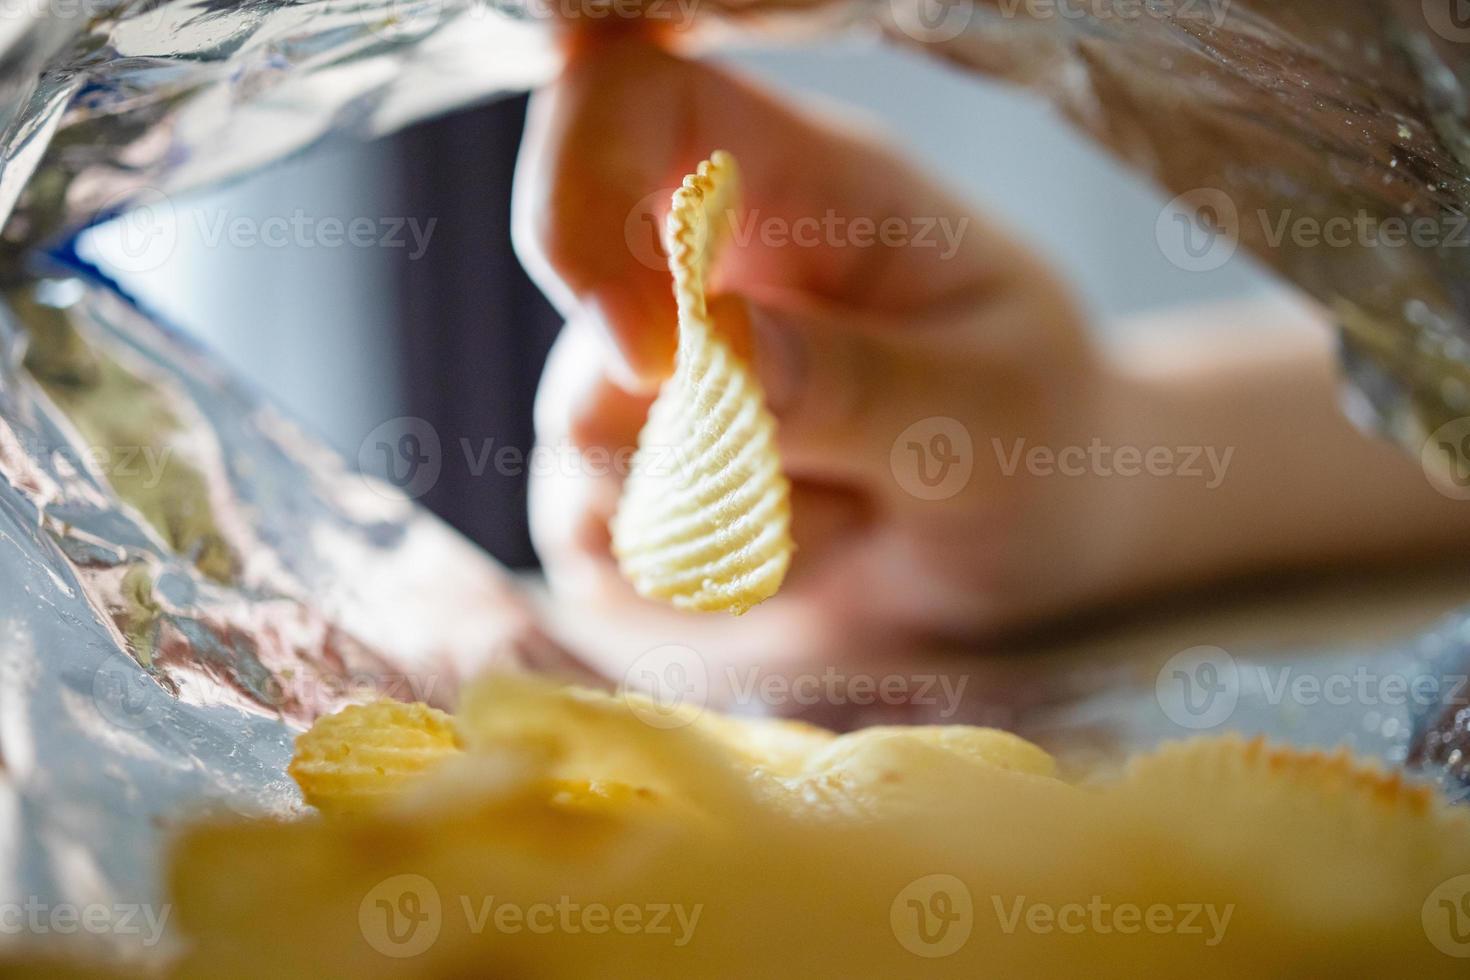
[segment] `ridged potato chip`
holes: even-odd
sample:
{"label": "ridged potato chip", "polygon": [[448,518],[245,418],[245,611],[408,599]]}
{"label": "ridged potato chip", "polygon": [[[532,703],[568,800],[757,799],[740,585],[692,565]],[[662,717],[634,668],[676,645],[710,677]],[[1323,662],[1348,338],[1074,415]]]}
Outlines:
{"label": "ridged potato chip", "polygon": [[783,474],[775,442],[776,422],[765,406],[764,392],[751,370],[717,332],[706,304],[706,285],[713,259],[728,230],[728,216],[739,191],[735,160],[719,150],[676,190],[666,228],[680,331],[675,369],[651,408],[612,528],[613,549],[624,577],[645,597],[665,600],[682,609],[741,613],[777,592],[791,560],[789,485]]}
{"label": "ridged potato chip", "polygon": [[307,802],[325,812],[356,812],[398,795],[407,783],[460,752],[460,740],[453,717],[421,703],[405,704],[389,700],[353,706],[319,720],[298,739],[288,772],[299,785]]}
{"label": "ridged potato chip", "polygon": [[[185,943],[177,977],[433,977],[490,974],[562,978],[931,977],[1016,977],[1463,976],[1459,904],[1470,889],[1470,815],[1445,804],[1432,789],[1359,759],[1226,736],[1165,746],[1107,779],[1079,786],[1054,777],[1047,753],[1012,735],[964,727],[874,729],[836,737],[802,726],[702,714],[675,728],[654,728],[623,698],[515,678],[482,682],[467,692],[458,721],[465,748],[399,795],[400,803],[324,821],[234,823],[193,829],[180,839],[171,884]],[[394,724],[421,725],[434,716],[378,710]],[[628,928],[607,928],[621,908]]]}

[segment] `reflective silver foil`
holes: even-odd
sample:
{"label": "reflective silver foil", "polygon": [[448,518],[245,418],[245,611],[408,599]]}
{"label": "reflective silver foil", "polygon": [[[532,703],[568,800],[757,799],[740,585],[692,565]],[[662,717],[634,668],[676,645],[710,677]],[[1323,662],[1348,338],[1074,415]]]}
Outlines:
{"label": "reflective silver foil", "polygon": [[[500,568],[390,489],[360,476],[227,376],[210,358],[94,279],[38,258],[79,228],[160,193],[170,195],[232,177],[341,134],[371,137],[435,112],[547,79],[557,68],[550,26],[533,9],[437,0],[56,3],[7,10],[0,33],[0,601],[0,903],[163,903],[157,851],[172,822],[212,806],[283,814],[300,805],[283,771],[294,729],[362,690],[444,701],[460,674],[501,658],[542,667],[565,664]],[[876,28],[965,69],[1005,76],[1046,93],[1086,129],[1174,193],[1210,192],[1184,203],[1229,203],[1224,229],[1334,311],[1343,327],[1345,363],[1360,414],[1418,451],[1427,433],[1468,410],[1467,252],[1441,248],[1307,250],[1273,245],[1247,217],[1262,208],[1325,217],[1354,214],[1453,217],[1467,212],[1464,43],[1436,32],[1422,5],[1348,0],[1054,3],[1069,16],[1039,16],[1025,0],[935,5],[931,0],[893,0],[782,17],[766,30]],[[1103,728],[1126,748],[1180,732],[1152,722],[1162,705],[1152,681],[1100,671],[1057,680],[1052,703],[1007,706],[1013,726],[1057,745]],[[1358,748],[1464,780],[1470,715],[1449,703],[1386,722]],[[1459,621],[1398,651],[1299,652],[1304,669],[1344,670],[1365,657],[1410,675],[1466,670],[1467,633]],[[1238,661],[1234,723],[1311,742],[1334,742],[1363,719],[1318,715],[1308,728],[1271,714]],[[1203,683],[1219,683],[1219,672],[1193,661],[1180,668]],[[105,941],[137,955],[138,936],[112,932]]]}
{"label": "reflective silver foil", "polygon": [[[362,477],[225,374],[204,352],[143,314],[106,284],[51,263],[44,251],[76,229],[139,202],[225,179],[344,132],[369,137],[451,105],[539,82],[556,66],[545,30],[505,16],[444,5],[271,2],[109,3],[41,10],[21,23],[7,7],[0,59],[4,303],[0,311],[0,903],[44,917],[61,903],[167,916],[158,854],[172,823],[220,806],[249,813],[285,813],[300,805],[285,769],[294,730],[346,700],[376,694],[445,702],[461,673],[501,661],[551,667],[562,654],[541,635],[504,570],[390,487]],[[150,931],[113,928],[90,938],[134,957],[159,953]]]}

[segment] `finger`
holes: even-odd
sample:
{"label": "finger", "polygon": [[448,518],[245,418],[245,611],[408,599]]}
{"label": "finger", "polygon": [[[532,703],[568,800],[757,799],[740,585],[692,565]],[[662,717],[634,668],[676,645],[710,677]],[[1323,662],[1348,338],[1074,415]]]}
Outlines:
{"label": "finger", "polygon": [[530,524],[533,542],[549,573],[592,573],[581,565],[590,557],[605,556],[608,550],[607,523],[615,508],[640,427],[646,415],[648,399],[628,392],[607,377],[606,337],[601,330],[585,320],[569,321],[553,346],[536,396],[535,419],[538,448],[553,450],[552,458],[572,464],[537,468],[533,473],[530,491]]}
{"label": "finger", "polygon": [[922,337],[899,332],[888,318],[787,299],[779,305],[720,300],[710,305],[722,332],[746,333],[754,367],[778,423],[778,443],[786,473],[794,480],[870,487],[888,471],[892,443],[905,426],[930,415],[964,413],[975,392],[975,379],[959,377],[968,361],[956,344],[946,351],[945,336],[954,332],[941,327]]}
{"label": "finger", "polygon": [[616,449],[634,445],[652,398],[629,391],[608,378],[607,333],[590,318],[580,317],[566,324],[551,348],[536,395],[534,417],[537,440],[544,444],[567,444],[575,448],[597,448]]}
{"label": "finger", "polygon": [[662,215],[650,212],[648,205],[668,196],[649,193],[674,186],[672,134],[638,124],[620,136],[613,122],[603,127],[595,117],[598,105],[616,107],[652,97],[661,80],[622,76],[597,53],[585,52],[573,59],[557,83],[533,96],[513,190],[513,237],[518,254],[532,277],[567,317],[592,316],[608,327],[629,386],[653,389],[672,364],[675,335],[675,309],[666,262],[658,238]]}
{"label": "finger", "polygon": [[1007,280],[1013,267],[1007,237],[981,225],[966,208],[864,132],[789,107],[756,87],[709,66],[675,59],[644,40],[621,38],[581,52],[555,86],[534,99],[516,182],[516,243],[527,266],[563,309],[592,305],[609,328],[629,371],[648,389],[669,370],[674,343],[674,311],[666,268],[652,236],[671,189],[714,148],[730,149],[741,163],[743,195],[721,263],[720,280],[729,290],[779,289],[881,311],[908,310],[943,297],[974,294]]}

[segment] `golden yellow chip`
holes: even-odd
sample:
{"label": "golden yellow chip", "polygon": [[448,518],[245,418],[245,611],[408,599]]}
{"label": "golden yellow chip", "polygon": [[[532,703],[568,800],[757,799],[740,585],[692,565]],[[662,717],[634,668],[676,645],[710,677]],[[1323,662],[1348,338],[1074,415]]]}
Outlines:
{"label": "golden yellow chip", "polygon": [[[1082,787],[1050,776],[1052,762],[1042,750],[1006,733],[964,728],[882,728],[836,737],[800,726],[702,715],[671,729],[646,725],[637,702],[512,677],[482,682],[467,692],[460,720],[465,747],[390,807],[376,807],[344,820],[242,823],[193,829],[180,840],[171,882],[185,943],[177,977],[433,977],[490,974],[547,978],[935,977],[1340,976],[1460,977],[1469,944],[1456,914],[1470,889],[1470,815],[1447,806],[1427,787],[1348,756],[1277,747],[1228,735],[1166,747],[1134,762],[1113,780]],[[395,725],[408,717],[379,709]]]}
{"label": "golden yellow chip", "polygon": [[717,150],[675,193],[667,227],[678,319],[679,338],[675,369],[651,408],[612,529],[613,549],[625,578],[645,597],[661,599],[683,609],[740,613],[775,594],[791,560],[789,487],[775,445],[775,421],[765,406],[764,392],[751,371],[716,331],[706,305],[706,284],[713,257],[728,229],[728,216],[739,190],[736,164],[729,154]]}
{"label": "golden yellow chip", "polygon": [[667,737],[665,732],[646,723],[647,708],[634,693],[619,696],[573,687],[562,688],[549,698],[545,680],[525,675],[497,674],[484,677],[466,689],[461,699],[458,721],[469,753],[485,757],[513,755],[535,767],[540,777],[566,781],[611,781],[682,804],[689,812],[728,813],[750,799],[738,764],[730,757],[718,738],[696,723],[692,713],[684,737]]}
{"label": "golden yellow chip", "polygon": [[724,744],[725,750],[751,768],[777,777],[795,776],[807,769],[813,756],[832,743],[836,737],[831,731],[792,719],[729,716],[711,711],[700,713],[696,724]]}
{"label": "golden yellow chip", "polygon": [[460,751],[460,740],[452,717],[427,705],[382,701],[364,705],[354,705],[320,720],[296,741],[295,754],[287,771],[299,785],[307,802],[326,813],[360,811],[399,794],[407,783]]}

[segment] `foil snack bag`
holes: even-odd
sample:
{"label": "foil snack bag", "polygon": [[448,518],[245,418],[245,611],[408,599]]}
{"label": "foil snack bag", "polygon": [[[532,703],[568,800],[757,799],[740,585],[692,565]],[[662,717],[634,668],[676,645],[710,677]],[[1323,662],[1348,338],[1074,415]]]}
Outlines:
{"label": "foil snack bag", "polygon": [[[341,134],[370,138],[431,114],[552,78],[558,58],[550,9],[441,0],[93,2],[10,11],[0,26],[0,781],[0,903],[162,904],[155,860],[170,823],[209,807],[282,814],[300,805],[284,770],[294,732],[314,717],[364,693],[445,701],[462,672],[506,661],[541,667],[565,663],[502,570],[420,508],[360,475],[227,375],[210,355],[140,310],[95,271],[70,262],[66,244],[80,227],[238,175]],[[1440,247],[1298,249],[1265,233],[1255,214],[1287,208],[1323,219],[1360,214],[1452,220],[1467,213],[1466,64],[1470,30],[1428,14],[1433,4],[1347,0],[1040,3],[894,0],[814,6],[773,15],[712,5],[669,42],[698,52],[740,34],[881,33],[969,71],[1008,78],[1046,94],[1079,125],[1161,183],[1207,249],[1246,247],[1320,301],[1338,317],[1351,410],[1418,453],[1430,434],[1470,412],[1470,279],[1466,251]],[[1091,739],[1098,730],[1133,748],[1182,732],[1153,706],[1153,675],[1037,668],[1025,680],[1057,695],[1014,723],[1031,737]],[[1470,714],[1450,703],[1394,709],[1357,748],[1440,777],[1451,794],[1470,784]],[[1457,619],[1397,650],[1287,650],[1303,670],[1340,671],[1369,660],[1410,677],[1470,670],[1470,621]],[[1327,745],[1364,726],[1349,708],[1291,722],[1271,707],[1268,694],[1244,679],[1234,686],[1233,725]],[[1451,474],[1470,460],[1454,438],[1438,462]],[[105,940],[136,954],[149,933],[112,932]]]}

